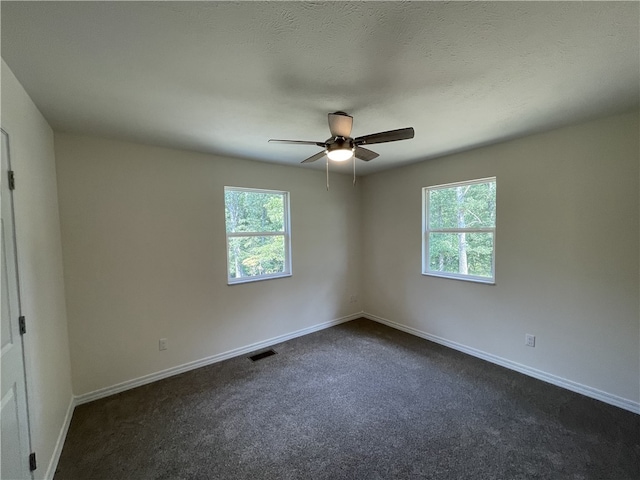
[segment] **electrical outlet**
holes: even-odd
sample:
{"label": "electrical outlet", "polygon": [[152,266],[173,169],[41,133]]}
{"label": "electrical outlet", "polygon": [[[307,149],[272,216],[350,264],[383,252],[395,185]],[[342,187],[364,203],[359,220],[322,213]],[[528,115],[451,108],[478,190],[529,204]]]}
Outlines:
{"label": "electrical outlet", "polygon": [[167,339],[165,338],[163,338],[159,340],[159,349],[160,351],[167,350],[168,346]]}
{"label": "electrical outlet", "polygon": [[535,347],[535,336],[530,334],[525,334],[525,345],[531,347]]}
{"label": "electrical outlet", "polygon": [[358,298],[357,295],[351,295],[350,298],[350,303],[356,303],[358,302]]}

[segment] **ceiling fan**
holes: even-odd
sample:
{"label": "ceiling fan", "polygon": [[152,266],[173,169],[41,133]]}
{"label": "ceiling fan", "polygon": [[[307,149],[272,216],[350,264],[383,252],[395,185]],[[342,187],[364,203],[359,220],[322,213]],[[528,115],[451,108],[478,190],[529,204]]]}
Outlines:
{"label": "ceiling fan", "polygon": [[328,122],[331,135],[325,142],[270,139],[268,142],[293,144],[316,145],[323,148],[322,151],[302,161],[301,163],[309,163],[320,159],[326,155],[329,160],[340,162],[354,158],[354,170],[355,168],[355,157],[364,161],[369,161],[379,156],[376,152],[366,149],[362,145],[392,142],[414,138],[414,129],[411,127],[371,134],[354,138],[350,137],[353,121],[353,117],[341,111],[328,114]]}
{"label": "ceiling fan", "polygon": [[350,137],[353,123],[353,117],[342,111],[327,114],[331,136],[325,142],[270,139],[268,142],[293,144],[314,145],[322,147],[322,151],[302,161],[301,163],[308,163],[316,161],[325,156],[327,157],[326,168],[327,181],[326,186],[329,190],[329,160],[340,162],[353,159],[353,184],[356,184],[355,162],[356,158],[369,162],[380,155],[361,146],[366,145],[391,142],[414,138],[414,129],[411,127],[371,134],[354,138]]}

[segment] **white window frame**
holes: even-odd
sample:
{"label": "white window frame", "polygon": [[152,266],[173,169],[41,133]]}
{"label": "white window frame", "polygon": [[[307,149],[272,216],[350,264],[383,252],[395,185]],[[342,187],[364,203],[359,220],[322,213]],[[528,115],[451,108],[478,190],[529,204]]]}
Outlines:
{"label": "white window frame", "polygon": [[[468,228],[453,228],[429,229],[429,192],[434,190],[445,189],[492,182],[496,183],[496,191],[497,189],[497,182],[496,177],[489,177],[485,178],[423,187],[422,192],[422,259],[422,275],[431,276],[495,285],[495,279],[496,227]],[[486,277],[474,275],[430,270],[429,251],[429,241],[430,233],[491,233],[493,238],[492,246],[493,248],[492,254],[491,277]],[[496,202],[496,219],[497,217],[497,200]]]}
{"label": "white window frame", "polygon": [[[227,284],[232,285],[267,280],[292,276],[291,259],[290,207],[290,193],[286,191],[229,186],[224,186],[224,194],[228,191],[233,191],[270,194],[278,194],[283,196],[284,211],[283,220],[284,231],[274,232],[228,232],[226,224],[226,213],[225,216],[226,248],[226,253],[227,261],[226,265],[227,279]],[[284,259],[285,263],[283,272],[247,277],[234,278],[229,276],[229,239],[237,237],[246,237],[248,236],[280,236],[284,237],[284,242],[285,252]],[[226,194],[223,198],[225,212],[226,210]]]}

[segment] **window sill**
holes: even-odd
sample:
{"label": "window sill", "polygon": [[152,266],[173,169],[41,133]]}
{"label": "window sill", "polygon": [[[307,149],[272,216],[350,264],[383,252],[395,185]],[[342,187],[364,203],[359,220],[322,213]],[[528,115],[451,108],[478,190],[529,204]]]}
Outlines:
{"label": "window sill", "polygon": [[283,273],[279,274],[275,274],[267,276],[253,277],[245,277],[229,279],[228,278],[227,285],[230,286],[241,284],[257,282],[262,281],[271,280],[281,278],[291,277],[293,275],[290,273]]}
{"label": "window sill", "polygon": [[446,273],[432,272],[422,272],[422,276],[428,276],[469,282],[490,285],[496,285],[495,278],[488,278],[472,276],[464,275],[459,275]]}

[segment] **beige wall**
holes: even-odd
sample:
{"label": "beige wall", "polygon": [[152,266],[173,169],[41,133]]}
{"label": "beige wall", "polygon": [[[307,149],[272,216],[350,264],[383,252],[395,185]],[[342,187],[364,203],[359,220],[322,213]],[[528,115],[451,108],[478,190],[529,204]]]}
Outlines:
{"label": "beige wall", "polygon": [[60,232],[54,151],[54,140],[52,130],[3,60],[1,75],[2,101],[1,118],[2,128],[9,133],[12,167],[16,175],[16,187],[14,201],[22,310],[28,322],[25,342],[32,448],[37,454],[39,466],[34,473],[34,478],[44,478],[55,454],[58,440],[65,423],[65,418],[72,401],[72,395]]}
{"label": "beige wall", "polygon": [[[366,240],[363,258],[364,298],[365,312],[459,344],[638,403],[640,390],[639,273],[639,129],[637,112],[586,123],[369,176],[363,180],[363,233]],[[421,187],[491,176],[497,176],[496,286],[421,276]],[[524,347],[525,333],[537,335],[536,348]]]}
{"label": "beige wall", "polygon": [[[348,315],[361,310],[458,344],[638,404],[639,373],[638,264],[639,201],[638,120],[636,114],[613,117],[369,176],[361,180],[362,189],[351,186],[349,177],[334,175],[331,192],[325,192],[323,173],[87,137],[55,134],[74,384],[74,392],[79,395]],[[488,286],[420,275],[421,187],[495,175],[498,182],[497,285]],[[226,285],[222,186],[228,185],[290,190],[292,199],[293,277],[230,287]],[[524,347],[524,333],[537,335],[536,348]],[[169,351],[158,352],[158,338],[169,338]],[[359,294],[361,304],[349,304],[351,294]],[[360,286],[360,251],[364,283]]]}
{"label": "beige wall", "polygon": [[[359,187],[354,188],[348,175],[332,175],[330,192],[326,192],[324,172],[219,157],[96,138],[57,134],[55,139],[74,391],[80,395],[228,351],[352,314],[361,310],[360,304],[348,302],[351,294],[360,294],[360,218]],[[223,187],[227,185],[284,190],[291,192],[292,256],[293,277],[230,286],[226,285],[226,250]],[[158,339],[167,337],[169,348],[165,352],[158,349]]]}

